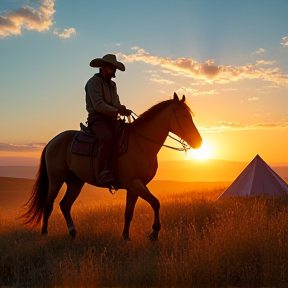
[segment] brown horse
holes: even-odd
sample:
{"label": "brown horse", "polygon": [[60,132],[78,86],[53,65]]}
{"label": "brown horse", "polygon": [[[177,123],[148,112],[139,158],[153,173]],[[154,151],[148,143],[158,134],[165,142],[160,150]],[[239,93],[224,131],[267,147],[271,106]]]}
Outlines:
{"label": "brown horse", "polygon": [[[176,93],[174,93],[174,98],[159,103],[152,107],[137,118],[133,123],[129,124],[131,131],[129,135],[127,152],[118,156],[116,163],[116,170],[119,181],[119,188],[127,190],[125,216],[125,223],[123,233],[123,238],[129,241],[129,228],[133,215],[135,205],[139,196],[149,203],[152,207],[154,211],[154,222],[152,226],[151,240],[157,239],[161,227],[159,216],[160,203],[156,197],[152,195],[146,186],[154,177],[158,168],[157,159],[157,155],[165,140],[170,131],[184,140],[193,148],[199,148],[202,143],[202,139],[198,131],[193,122],[190,109],[185,103],[185,95],[180,101]],[[91,169],[91,161],[90,157],[77,155],[70,152],[71,143],[77,131],[65,131],[56,136],[47,144],[42,153],[37,178],[27,204],[27,211],[23,216],[25,218],[25,224],[31,224],[38,225],[42,218],[42,225],[41,234],[48,234],[48,219],[52,212],[54,201],[63,183],[67,183],[67,190],[63,198],[60,203],[60,207],[66,221],[70,235],[75,238],[76,232],[70,213],[72,205],[78,196],[85,182],[96,186],[94,174],[97,170],[97,159],[93,158],[95,170]]]}

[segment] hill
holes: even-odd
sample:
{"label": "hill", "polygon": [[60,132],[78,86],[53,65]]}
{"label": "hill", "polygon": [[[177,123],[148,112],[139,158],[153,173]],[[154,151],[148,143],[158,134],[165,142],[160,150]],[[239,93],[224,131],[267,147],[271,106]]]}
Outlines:
{"label": "hill", "polygon": [[[196,160],[174,161],[160,161],[157,173],[154,180],[166,180],[195,182],[196,181],[210,181],[214,182],[225,181],[233,181],[245,168],[249,164],[246,162],[229,161],[225,160],[210,159],[208,160]],[[18,178],[35,179],[38,170],[38,166],[0,166],[0,177],[9,177]],[[271,168],[285,180],[288,181],[288,166],[271,166]]]}
{"label": "hill", "polygon": [[37,174],[38,168],[38,166],[0,166],[0,177],[9,177],[18,178],[35,179]]}
{"label": "hill", "polygon": [[235,179],[248,164],[244,162],[238,162],[222,160],[210,159],[208,160],[196,160],[174,161],[165,161],[159,162],[159,167],[155,179],[160,180],[167,180],[171,179],[179,181],[231,181]]}
{"label": "hill", "polygon": [[[165,180],[186,181],[210,181],[214,182],[225,181],[234,181],[239,174],[243,171],[248,164],[247,162],[242,162],[232,161],[213,159],[209,159],[205,160],[197,160],[175,161],[163,161],[159,162],[159,167],[156,175],[154,179],[157,180]],[[285,180],[288,181],[288,166],[270,166],[277,174]]]}

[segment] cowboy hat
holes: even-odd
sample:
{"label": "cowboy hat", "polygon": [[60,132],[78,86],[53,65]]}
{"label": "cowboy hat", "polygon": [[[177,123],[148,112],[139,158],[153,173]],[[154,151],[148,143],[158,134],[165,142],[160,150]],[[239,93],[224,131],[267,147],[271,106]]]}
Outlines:
{"label": "cowboy hat", "polygon": [[102,67],[103,63],[108,63],[112,64],[118,69],[122,71],[125,71],[125,67],[123,63],[117,61],[116,56],[112,54],[108,54],[100,58],[96,58],[91,61],[90,64],[91,67]]}

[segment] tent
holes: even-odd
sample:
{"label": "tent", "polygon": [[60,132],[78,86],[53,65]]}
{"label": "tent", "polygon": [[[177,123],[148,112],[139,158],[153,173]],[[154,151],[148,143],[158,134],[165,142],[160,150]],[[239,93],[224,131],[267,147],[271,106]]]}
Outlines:
{"label": "tent", "polygon": [[258,154],[248,165],[241,173],[231,185],[219,196],[217,200],[221,199],[228,196],[255,196],[266,195],[275,196],[288,195],[288,186],[284,180],[275,172],[267,164]]}

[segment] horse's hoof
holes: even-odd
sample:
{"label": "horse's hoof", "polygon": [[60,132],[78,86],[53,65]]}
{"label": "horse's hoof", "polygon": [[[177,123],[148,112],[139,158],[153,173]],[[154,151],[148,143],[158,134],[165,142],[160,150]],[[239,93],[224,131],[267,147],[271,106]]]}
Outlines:
{"label": "horse's hoof", "polygon": [[70,237],[71,235],[72,240],[74,240],[77,234],[76,230],[74,229],[70,231],[69,230]]}
{"label": "horse's hoof", "polygon": [[46,236],[48,233],[48,231],[43,229],[41,229],[41,234],[42,236]]}
{"label": "horse's hoof", "polygon": [[129,233],[123,233],[122,236],[123,240],[127,241],[131,241],[130,236],[129,238]]}
{"label": "horse's hoof", "polygon": [[123,240],[126,241],[131,241],[130,237],[128,236],[122,236]]}
{"label": "horse's hoof", "polygon": [[158,240],[158,233],[160,232],[153,230],[149,236],[149,239],[153,242]]}

